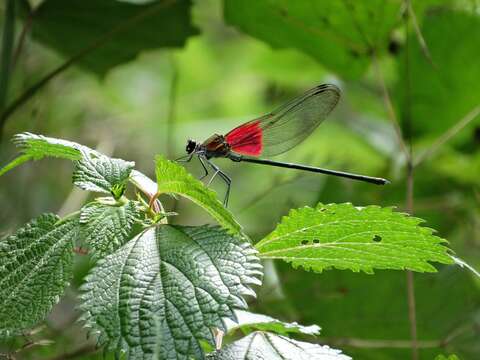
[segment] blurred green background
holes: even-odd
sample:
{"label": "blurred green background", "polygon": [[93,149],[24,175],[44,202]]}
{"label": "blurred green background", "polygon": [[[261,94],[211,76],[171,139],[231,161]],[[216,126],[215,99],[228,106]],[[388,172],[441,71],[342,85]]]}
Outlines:
{"label": "blurred green background", "polygon": [[[416,160],[445,134],[453,135],[414,169],[414,213],[447,240],[457,256],[480,268],[480,120],[478,116],[480,101],[480,1],[427,0],[421,1],[380,0],[362,1],[213,0],[195,1],[74,0],[16,1],[15,44],[23,43],[10,68],[10,79],[0,85],[8,90],[4,104],[9,104],[56,67],[99,40],[98,48],[85,54],[81,61],[53,78],[5,121],[0,149],[0,164],[4,164],[13,158],[16,150],[8,140],[15,133],[27,131],[79,142],[114,156],[135,161],[139,170],[154,177],[153,155],[160,153],[172,159],[184,155],[187,138],[203,140],[215,132],[223,134],[240,123],[270,111],[283,102],[320,83],[334,83],[342,89],[342,100],[329,119],[301,145],[276,159],[389,178],[393,184],[382,188],[346,180],[222,160],[216,162],[233,178],[230,209],[254,241],[268,233],[289,209],[324,202],[351,202],[358,206],[375,204],[405,209],[407,164],[385,101],[384,83],[407,144]],[[278,318],[322,326],[320,342],[329,344],[358,359],[405,359],[410,357],[406,278],[403,272],[379,271],[374,276],[334,270],[319,275],[291,269],[287,264],[267,264],[265,283],[251,308]],[[415,274],[420,359],[433,359],[436,354],[456,353],[462,359],[480,359],[480,284],[471,273],[458,267],[444,267],[434,275]],[[72,188],[68,161],[45,160],[26,165],[0,178],[0,233],[8,233],[37,214],[48,211],[64,214],[76,209],[86,200],[83,193]],[[52,359],[85,346],[85,334],[75,322],[76,291],[90,265],[84,257],[78,261],[75,282],[36,336],[56,343],[20,351],[15,358]],[[180,213],[171,222],[192,225],[213,222],[204,211],[189,202],[165,200],[167,207]],[[0,353],[20,348],[25,339],[15,339],[12,343],[0,345]],[[212,185],[222,199],[226,187],[219,180]],[[2,26],[5,30],[7,1],[0,4]],[[185,166],[196,176],[202,173],[196,161]],[[80,359],[102,356],[78,354]]]}

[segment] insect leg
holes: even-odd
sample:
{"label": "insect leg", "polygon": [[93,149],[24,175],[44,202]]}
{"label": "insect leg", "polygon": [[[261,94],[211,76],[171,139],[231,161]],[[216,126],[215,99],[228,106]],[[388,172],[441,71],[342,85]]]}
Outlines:
{"label": "insect leg", "polygon": [[198,156],[198,158],[205,172],[205,174],[201,177],[198,179],[200,180],[204,179],[209,173],[207,168],[203,160],[202,156]]}
{"label": "insect leg", "polygon": [[194,154],[195,153],[190,153],[192,154],[188,154],[179,158],[174,161],[178,162],[190,162]]}
{"label": "insect leg", "polygon": [[224,200],[224,206],[226,207],[228,204],[229,197],[231,185],[232,181],[230,177],[220,170],[220,168],[211,162],[207,160],[207,162],[215,171],[214,175],[212,177],[209,182],[209,184],[210,184],[214,177],[218,174],[223,180],[226,184],[227,185],[227,189],[226,194]]}

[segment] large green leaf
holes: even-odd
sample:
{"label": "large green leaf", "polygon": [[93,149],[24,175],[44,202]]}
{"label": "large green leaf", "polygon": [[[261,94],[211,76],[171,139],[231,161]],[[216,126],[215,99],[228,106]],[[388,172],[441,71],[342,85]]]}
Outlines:
{"label": "large green leaf", "polygon": [[95,259],[100,259],[112,253],[127,242],[129,236],[132,230],[133,225],[138,218],[139,214],[135,201],[127,201],[123,203],[116,203],[112,197],[110,203],[106,203],[106,199],[98,200],[84,206],[81,211],[80,218],[80,224],[81,238],[92,251],[92,257]]}
{"label": "large green leaf", "polygon": [[220,202],[213,191],[204,186],[200,181],[196,179],[182,167],[175,163],[166,159],[161,156],[156,156],[156,174],[159,193],[169,193],[178,194],[191,200],[206,210],[224,227],[235,234],[241,234],[241,227],[234,219],[232,215]]}
{"label": "large green leaf", "polygon": [[295,322],[292,323],[284,322],[266,315],[253,313],[248,311],[240,310],[235,310],[236,320],[225,319],[225,323],[227,328],[227,332],[230,333],[240,329],[244,333],[249,333],[256,330],[267,331],[273,332],[277,334],[287,335],[287,334],[292,333],[308,335],[318,335],[320,331],[320,327],[316,325],[306,326],[300,325]]}
{"label": "large green leaf", "polygon": [[374,46],[384,48],[388,42],[390,32],[398,21],[401,5],[401,1],[385,1],[381,0],[359,1],[340,0],[318,1],[260,0],[249,2],[247,7],[243,0],[224,0],[224,13],[226,21],[248,34],[264,41],[275,47],[293,47],[310,55],[327,67],[341,75],[354,78],[358,77],[364,73],[370,61],[370,48]]}
{"label": "large green leaf", "polygon": [[240,238],[230,236],[223,230],[207,226],[199,227],[184,227],[163,225],[148,229],[131,240],[116,252],[99,261],[87,278],[82,293],[84,317],[87,325],[100,333],[99,342],[106,345],[107,349],[126,352],[128,359],[177,359],[202,358],[203,354],[198,341],[205,340],[213,343],[211,329],[215,327],[224,329],[222,317],[233,317],[233,309],[247,307],[241,295],[255,295],[249,284],[260,284],[261,266],[254,249]]}
{"label": "large green leaf", "polygon": [[251,334],[239,340],[212,354],[208,359],[223,360],[262,360],[267,359],[290,360],[347,360],[351,359],[349,356],[342,354],[340,350],[333,349],[327,346],[298,341],[286,337],[258,331]]}
{"label": "large green leaf", "polygon": [[191,2],[187,0],[164,0],[142,6],[109,0],[49,0],[43,2],[36,11],[33,19],[32,32],[34,38],[55,49],[67,57],[71,56],[99,41],[105,34],[116,31],[118,32],[106,41],[102,40],[102,45],[79,62],[81,66],[102,75],[114,66],[134,59],[141,51],[164,47],[180,47],[184,45],[188,37],[197,34],[198,30],[190,22],[190,10]]}
{"label": "large green leaf", "polygon": [[45,214],[36,218],[12,235],[0,241],[0,336],[7,336],[17,334],[22,330],[31,327],[44,318],[46,314],[57,301],[72,277],[73,246],[78,230],[78,217],[60,222],[58,216],[51,214]]}
{"label": "large green leaf", "polygon": [[423,220],[409,216],[403,213],[394,212],[391,208],[383,208],[376,206],[357,208],[350,203],[325,205],[320,204],[315,208],[306,207],[291,211],[288,217],[285,217],[275,230],[256,245],[262,258],[281,259],[291,263],[295,267],[301,266],[308,270],[320,272],[329,268],[347,269],[372,273],[374,269],[406,269],[423,272],[433,272],[437,270],[428,262],[453,263],[444,240],[432,234],[433,230],[419,225]]}
{"label": "large green leaf", "polygon": [[[404,56],[399,56],[399,74],[396,86],[396,96],[399,110],[403,118],[409,116],[415,136],[425,135],[430,136],[442,133],[452,126],[479,104],[480,82],[480,69],[475,62],[469,60],[478,58],[478,40],[480,36],[480,18],[479,13],[449,10],[445,8],[428,11],[424,18],[421,30],[429,49],[434,66],[426,59],[423,51],[415,39],[415,34],[411,34],[412,39],[409,43],[409,56],[408,71],[411,75],[408,80]],[[458,141],[471,137],[471,131],[464,131],[457,136]],[[406,99],[406,91],[407,81],[412,82],[408,94],[411,100]],[[476,118],[476,124],[480,124],[480,118]]]}

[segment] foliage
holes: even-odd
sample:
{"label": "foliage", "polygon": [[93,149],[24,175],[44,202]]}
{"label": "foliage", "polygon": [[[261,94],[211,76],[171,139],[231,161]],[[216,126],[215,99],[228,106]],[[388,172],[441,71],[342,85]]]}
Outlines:
{"label": "foliage", "polygon": [[[45,359],[79,356],[89,360],[111,359],[126,350],[135,358],[163,358],[165,345],[173,358],[185,358],[187,352],[222,358],[237,358],[232,351],[249,348],[246,358],[269,357],[299,358],[305,349],[328,350],[302,341],[328,344],[355,359],[386,360],[414,358],[466,359],[479,358],[479,289],[478,284],[480,212],[478,68],[472,59],[478,58],[479,3],[475,0],[267,1],[243,2],[235,0],[73,0],[8,0],[0,6],[1,41],[0,80],[0,141],[14,135],[21,154],[13,160],[8,142],[0,144],[0,176],[0,210],[0,358]],[[201,141],[214,133],[223,134],[243,121],[258,117],[318,83],[335,83],[343,95],[331,118],[282,160],[388,178],[392,184],[383,188],[333,178],[213,159],[233,180],[230,212],[223,208],[212,192],[196,180],[202,170],[194,161],[185,166],[193,177],[176,164],[165,161],[182,155],[187,135]],[[144,282],[157,274],[153,284],[171,278],[164,251],[168,244],[179,248],[192,242],[185,229],[204,231],[225,246],[197,250],[200,257],[188,258],[190,248],[172,255],[177,269],[194,263],[196,284],[182,282],[182,274],[170,281],[181,289],[207,286],[208,294],[217,294],[204,269],[206,254],[221,252],[224,261],[211,274],[228,274],[228,289],[221,296],[257,293],[258,299],[216,297],[182,318],[186,305],[199,303],[193,296],[158,297]],[[168,299],[179,305],[168,344],[158,337],[162,316],[173,307]],[[72,189],[71,164],[48,161],[8,172],[26,162],[49,157],[72,160],[77,187]],[[336,226],[317,211],[321,208],[342,209]],[[207,324],[220,322],[226,326],[222,350],[213,352],[222,336]],[[82,313],[91,328],[89,340],[86,329],[71,323]],[[152,153],[166,154],[156,160],[157,182],[153,181]],[[297,233],[295,228],[317,221],[321,226]],[[263,286],[250,288],[250,282],[263,273]],[[425,272],[406,277],[403,271],[381,270],[394,268]],[[100,277],[123,263],[126,271]],[[320,328],[298,323],[322,325],[322,339],[311,338]],[[105,353],[96,352],[95,340],[104,344]],[[234,276],[249,267],[251,278]],[[217,180],[210,185],[220,193],[225,190]],[[412,341],[412,326],[416,327],[418,350]],[[248,234],[261,252],[254,255]],[[306,261],[297,258],[306,252],[315,259]],[[79,289],[85,301],[77,311]],[[200,225],[215,220],[222,228]],[[330,350],[331,356],[346,358],[338,350]],[[357,241],[346,246],[342,235]],[[105,294],[100,289],[118,279]],[[292,271],[291,264],[311,271]],[[256,257],[265,257],[263,271]],[[272,262],[273,254],[287,261]],[[76,139],[76,144],[55,137]],[[248,300],[249,312],[242,309]]]}
{"label": "foliage", "polygon": [[[401,6],[400,2],[384,2],[380,0],[364,2],[356,2],[337,0],[325,2],[271,2],[264,0],[257,1],[249,6],[245,6],[241,0],[225,0],[225,17],[227,22],[238,27],[243,31],[251,35],[259,38],[276,47],[295,47],[307,53],[332,70],[346,77],[355,78],[363,74],[367,68],[373,46],[383,49],[387,47],[389,34],[396,23]],[[362,28],[361,32],[356,30]]]}
{"label": "foliage", "polygon": [[[250,285],[260,285],[261,267],[256,251],[243,235],[239,237],[239,225],[209,190],[177,164],[156,156],[157,194],[147,202],[140,196],[137,202],[124,197],[124,189],[117,196],[97,199],[62,220],[54,215],[43,215],[1,242],[0,270],[3,274],[4,291],[1,333],[5,338],[38,323],[63,292],[71,276],[73,244],[79,239],[85,244],[93,259],[98,260],[82,285],[82,318],[108,352],[126,353],[129,359],[151,357],[165,359],[203,357],[202,341],[214,345],[213,328],[231,332],[238,327],[244,331],[255,329],[274,331],[280,334],[297,333],[315,335],[320,328],[285,323],[267,316],[234,311],[248,307],[242,296],[256,296]],[[257,244],[261,256],[268,258],[282,257],[318,271],[331,266],[369,272],[374,268],[410,269],[420,271],[436,271],[427,261],[450,262],[441,239],[433,236],[430,229],[418,227],[420,220],[377,207],[358,209],[349,204],[319,205],[315,209],[305,208],[293,211],[274,232]],[[22,136],[37,159],[45,156],[64,157],[79,148],[80,159],[74,158],[73,182],[85,190],[113,192],[114,185],[121,184],[124,188],[134,164],[120,159],[114,159],[74,143],[26,134]],[[297,341],[269,333],[255,332],[211,355],[218,359],[246,358],[255,353],[265,357],[266,347],[283,358],[333,358],[348,359],[337,350]],[[151,203],[160,193],[177,193],[185,196],[212,214],[224,228],[205,226],[189,227],[160,224],[166,213],[156,213]],[[333,244],[347,245],[329,253],[330,263],[322,251],[311,250],[309,263],[298,257],[298,247],[306,246],[308,239],[315,245]],[[371,253],[364,247],[381,243],[379,250]],[[141,187],[149,182],[141,180],[137,172],[134,184]],[[351,260],[355,254],[355,265],[345,262],[346,252]],[[20,298],[26,301],[24,307],[15,305]],[[143,193],[152,194],[151,188]],[[277,251],[282,256],[272,256]],[[348,236],[349,242],[341,241]]]}
{"label": "foliage", "polygon": [[64,291],[72,277],[73,253],[73,242],[76,238],[78,233],[78,217],[62,220],[54,214],[43,214],[31,221],[15,233],[7,237],[0,242],[0,332],[0,336],[4,337],[18,334],[23,330],[32,327],[42,320]]}
{"label": "foliage", "polygon": [[[63,0],[49,0],[42,3],[36,10],[35,19],[32,30],[34,38],[62,53],[66,57],[74,56],[103,40],[101,48],[84,59],[80,63],[83,67],[100,75],[104,75],[113,66],[129,61],[136,57],[141,51],[161,47],[176,47],[183,46],[188,37],[197,34],[197,30],[191,23],[189,15],[190,1],[174,1],[162,0],[154,4],[143,6],[107,0],[70,0],[67,5]],[[106,36],[111,36],[113,41],[105,41]]]}
{"label": "foliage", "polygon": [[209,359],[222,360],[261,360],[267,358],[276,358],[288,360],[300,359],[323,360],[347,360],[352,359],[348,356],[344,355],[339,351],[326,346],[298,341],[279,335],[259,331],[251,334],[227,346],[223,349],[213,354]]}
{"label": "foliage", "polygon": [[239,234],[241,231],[241,227],[234,219],[232,215],[218,200],[215,193],[204,186],[202,183],[186,172],[184,168],[180,167],[160,156],[156,157],[156,172],[158,188],[157,194],[167,193],[174,194],[178,194],[191,200],[205,209],[223,226],[228,229],[233,233]]}
{"label": "foliage", "polygon": [[288,335],[288,333],[310,335],[319,335],[320,329],[318,325],[302,326],[295,322],[293,323],[289,323],[281,321],[266,315],[253,313],[241,310],[237,310],[235,313],[236,320],[232,321],[228,319],[225,319],[226,326],[229,333],[239,330],[246,334],[256,330],[274,332],[283,335]]}
{"label": "foliage", "polygon": [[282,259],[289,262],[295,267],[302,266],[307,270],[320,271],[332,267],[370,273],[375,269],[403,269],[432,272],[436,271],[427,261],[434,261],[444,263],[454,262],[447,253],[448,248],[441,244],[446,241],[433,235],[431,229],[418,226],[422,220],[400,213],[393,212],[391,208],[382,208],[375,206],[356,208],[350,204],[332,204],[328,205],[318,204],[316,208],[307,207],[292,211],[272,233],[255,245],[263,259]]}
{"label": "foliage", "polygon": [[132,239],[123,247],[101,261],[87,277],[82,298],[86,324],[101,332],[99,339],[100,344],[107,344],[107,350],[124,351],[129,359],[144,358],[152,353],[159,359],[190,358],[201,358],[203,354],[199,341],[204,340],[213,343],[211,327],[223,329],[222,317],[233,318],[233,309],[247,307],[241,295],[254,295],[248,284],[261,284],[256,278],[259,273],[259,264],[253,249],[241,240],[233,238],[223,231],[209,227],[176,227],[165,225],[160,227],[147,229]]}

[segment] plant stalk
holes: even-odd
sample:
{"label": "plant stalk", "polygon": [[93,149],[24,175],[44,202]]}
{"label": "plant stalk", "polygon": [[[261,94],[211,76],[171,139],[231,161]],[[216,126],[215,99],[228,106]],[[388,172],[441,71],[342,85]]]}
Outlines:
{"label": "plant stalk", "polygon": [[[15,0],[7,0],[6,3],[4,24],[3,29],[1,62],[0,65],[0,112],[3,112],[7,100],[9,84],[12,66],[12,56],[15,33]],[[3,122],[0,118],[0,139],[3,129]]]}

